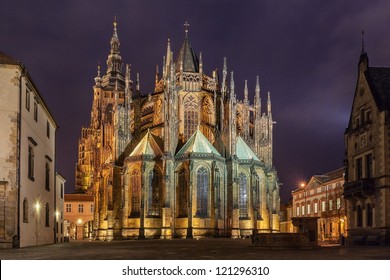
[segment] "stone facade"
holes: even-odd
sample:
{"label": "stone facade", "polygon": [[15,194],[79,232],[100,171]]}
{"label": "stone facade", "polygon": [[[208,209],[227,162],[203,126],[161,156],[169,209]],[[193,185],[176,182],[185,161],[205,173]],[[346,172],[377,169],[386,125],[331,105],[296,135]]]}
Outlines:
{"label": "stone facade", "polygon": [[352,241],[357,240],[363,244],[365,239],[373,240],[377,243],[390,244],[390,127],[389,114],[390,104],[389,100],[390,92],[390,68],[382,67],[370,67],[367,54],[363,50],[358,64],[358,77],[348,126],[345,132],[346,176],[344,195],[348,202],[349,233]]}
{"label": "stone facade", "polygon": [[19,62],[5,54],[0,52],[0,122],[1,128],[0,149],[0,247],[19,247],[55,243],[54,231],[55,221],[53,213],[56,209],[55,192],[55,134],[57,126],[42,98],[27,71]]}
{"label": "stone facade", "polygon": [[240,101],[236,97],[233,72],[228,75],[226,58],[223,67],[221,82],[216,69],[210,76],[204,73],[202,55],[197,56],[192,48],[186,31],[184,41],[175,58],[168,39],[167,52],[163,59],[162,76],[157,68],[153,93],[141,95],[139,74],[133,85],[128,64],[122,75],[122,61],[119,49],[119,39],[115,21],[106,74],[101,76],[99,66],[94,88],[90,127],[82,128],[82,135],[79,141],[79,157],[76,169],[76,191],[94,195],[96,206],[94,216],[95,235],[98,239],[129,238],[156,238],[222,236],[240,237],[249,235],[253,232],[279,232],[279,183],[272,161],[272,139],[273,123],[270,96],[268,92],[266,110],[261,110],[260,84],[257,76],[253,105],[250,104],[248,87],[245,81],[244,100]]}

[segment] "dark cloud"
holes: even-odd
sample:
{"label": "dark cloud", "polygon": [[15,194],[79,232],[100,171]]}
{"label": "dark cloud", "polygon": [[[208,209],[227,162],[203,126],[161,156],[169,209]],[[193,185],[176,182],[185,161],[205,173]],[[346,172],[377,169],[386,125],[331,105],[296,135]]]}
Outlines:
{"label": "dark cloud", "polygon": [[57,134],[57,168],[67,179],[69,192],[74,187],[74,169],[77,158],[77,144],[81,126],[89,125],[93,81],[99,60],[104,71],[109,48],[113,18],[117,16],[123,62],[132,64],[133,80],[137,71],[141,76],[141,89],[146,93],[153,90],[155,65],[159,64],[161,70],[162,58],[166,51],[167,38],[171,39],[173,51],[177,52],[183,40],[183,22],[190,21],[190,40],[196,52],[202,51],[204,66],[209,73],[216,68],[222,69],[223,57],[227,56],[229,71],[234,70],[236,90],[239,96],[243,95],[244,80],[248,78],[250,94],[253,99],[256,74],[261,76],[262,101],[266,101],[266,92],[271,91],[273,114],[276,124],[274,134],[274,162],[283,185],[282,189],[283,201],[287,199],[298,180],[306,179],[315,173],[324,173],[341,167],[343,158],[343,133],[348,121],[356,80],[358,58],[361,50],[361,30],[365,29],[365,46],[369,56],[371,65],[384,66],[390,64],[390,37],[387,30],[390,25],[390,2],[385,0],[369,1],[358,0],[336,1],[305,0],[285,1],[260,0],[236,1],[219,0],[215,1],[160,1],[156,0],[120,1],[29,1],[16,0],[3,2],[0,17],[1,50],[20,60],[27,66],[60,127]]}

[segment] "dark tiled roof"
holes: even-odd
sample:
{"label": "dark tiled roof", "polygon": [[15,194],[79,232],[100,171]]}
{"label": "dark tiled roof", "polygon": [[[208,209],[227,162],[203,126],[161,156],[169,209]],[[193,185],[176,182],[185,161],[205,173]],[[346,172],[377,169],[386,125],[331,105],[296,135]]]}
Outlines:
{"label": "dark tiled roof", "polygon": [[0,51],[0,64],[6,64],[17,65],[21,65],[21,63],[17,60],[10,56]]}
{"label": "dark tiled roof", "polygon": [[65,194],[65,202],[68,201],[94,201],[94,197],[93,195],[81,194]]}
{"label": "dark tiled roof", "polygon": [[181,64],[183,67],[183,71],[186,72],[199,72],[199,61],[191,46],[191,45],[187,37],[186,37],[175,61],[176,68],[176,72],[180,71]]}
{"label": "dark tiled roof", "polygon": [[369,67],[368,71],[365,72],[366,78],[370,86],[373,96],[378,107],[381,111],[386,110],[390,110],[390,68],[380,67]]}

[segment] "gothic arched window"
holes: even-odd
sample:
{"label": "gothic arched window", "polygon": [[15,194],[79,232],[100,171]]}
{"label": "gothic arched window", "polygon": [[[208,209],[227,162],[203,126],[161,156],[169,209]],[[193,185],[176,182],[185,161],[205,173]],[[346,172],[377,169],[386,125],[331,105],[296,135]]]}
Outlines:
{"label": "gothic arched window", "polygon": [[187,95],[184,99],[183,103],[184,105],[184,140],[187,141],[195,131],[198,125],[198,110],[198,103],[197,98],[193,95]]}
{"label": "gothic arched window", "polygon": [[222,212],[221,193],[221,176],[219,170],[216,170],[215,173],[214,181],[215,191],[214,193],[215,197],[215,207],[217,210],[217,218],[221,218],[222,216]]}
{"label": "gothic arched window", "polygon": [[160,214],[160,187],[161,185],[159,172],[155,170],[151,170],[149,173],[149,180],[148,201],[148,215],[153,216],[159,216]]}
{"label": "gothic arched window", "polygon": [[131,186],[132,190],[131,195],[131,216],[135,216],[139,215],[141,206],[141,176],[139,170],[134,170],[131,175]]}
{"label": "gothic arched window", "polygon": [[23,222],[28,223],[28,199],[26,198],[24,198],[23,203]]}
{"label": "gothic arched window", "polygon": [[186,169],[183,169],[179,172],[178,177],[178,192],[177,196],[178,202],[178,217],[184,217],[188,216],[188,179],[187,181],[188,175]]}
{"label": "gothic arched window", "polygon": [[240,218],[246,218],[248,215],[248,211],[247,206],[248,202],[247,191],[247,178],[245,174],[244,173],[240,173],[238,180],[239,188],[239,210]]}
{"label": "gothic arched window", "polygon": [[260,204],[260,179],[258,175],[256,174],[254,177],[254,181],[255,183],[253,189],[253,207],[256,212],[257,210],[257,213],[261,213],[261,211],[259,211],[261,207]]}
{"label": "gothic arched window", "polygon": [[199,217],[207,217],[208,199],[209,176],[207,169],[204,167],[202,167],[198,169],[197,174],[197,209],[196,215]]}

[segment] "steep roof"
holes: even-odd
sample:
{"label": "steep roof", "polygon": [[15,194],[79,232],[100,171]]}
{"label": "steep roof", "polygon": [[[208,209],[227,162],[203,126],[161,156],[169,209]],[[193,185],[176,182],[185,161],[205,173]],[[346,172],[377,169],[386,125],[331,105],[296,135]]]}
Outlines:
{"label": "steep roof", "polygon": [[176,72],[179,72],[181,69],[181,64],[183,67],[183,71],[186,72],[199,72],[199,61],[196,55],[193,50],[187,36],[187,34],[181,48],[175,61]]}
{"label": "steep roof", "polygon": [[154,156],[158,156],[163,154],[161,147],[160,147],[156,138],[149,130],[147,133],[138,144],[130,155],[131,156],[149,155]]}
{"label": "steep roof", "polygon": [[365,76],[371,89],[373,96],[378,107],[381,111],[386,110],[390,110],[390,68],[380,67],[369,67],[367,72],[365,72]]}
{"label": "steep roof", "polygon": [[240,136],[237,137],[236,150],[236,155],[238,158],[239,159],[245,160],[249,160],[253,159],[254,160],[260,161],[258,157],[256,155],[244,141]]}
{"label": "steep roof", "polygon": [[221,156],[220,154],[215,148],[202,133],[198,128],[195,132],[188,140],[185,144],[179,151],[176,155],[180,155],[192,153],[205,153],[210,154],[212,153]]}

